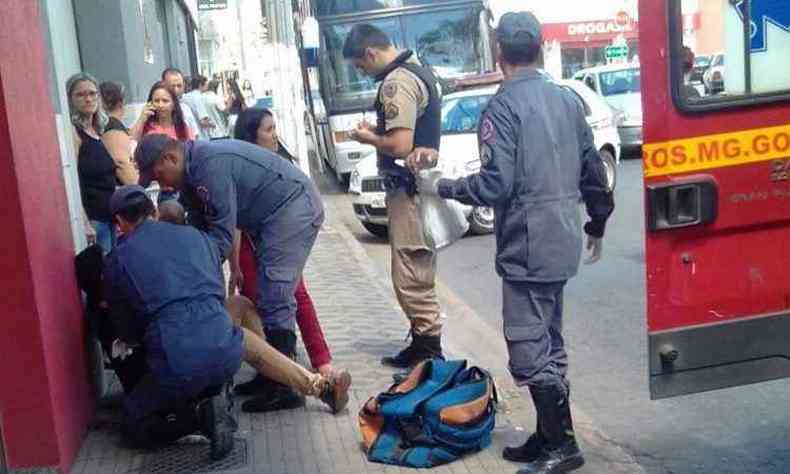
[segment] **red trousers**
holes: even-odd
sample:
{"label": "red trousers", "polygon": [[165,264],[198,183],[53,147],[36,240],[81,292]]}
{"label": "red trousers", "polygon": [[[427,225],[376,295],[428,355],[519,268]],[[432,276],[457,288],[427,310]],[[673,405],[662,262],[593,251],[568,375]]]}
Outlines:
{"label": "red trousers", "polygon": [[[303,278],[300,279],[294,293],[297,305],[296,321],[299,327],[304,344],[312,365],[316,369],[331,362],[331,355],[318,319],[312,299],[308,293]],[[257,264],[253,247],[249,236],[242,234],[240,254],[240,267],[244,278],[241,290],[241,294],[254,302],[257,300]]]}

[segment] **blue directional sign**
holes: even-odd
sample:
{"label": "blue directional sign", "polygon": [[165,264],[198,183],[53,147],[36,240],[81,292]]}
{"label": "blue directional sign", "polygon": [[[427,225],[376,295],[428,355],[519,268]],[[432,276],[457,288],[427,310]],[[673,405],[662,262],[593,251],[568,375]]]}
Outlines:
{"label": "blue directional sign", "polygon": [[[767,40],[767,34],[768,24],[770,23],[790,33],[790,3],[786,0],[752,0],[749,2],[751,13],[751,52],[762,52],[766,51],[768,47]],[[745,11],[745,2],[742,0],[735,4],[738,14],[743,18]]]}

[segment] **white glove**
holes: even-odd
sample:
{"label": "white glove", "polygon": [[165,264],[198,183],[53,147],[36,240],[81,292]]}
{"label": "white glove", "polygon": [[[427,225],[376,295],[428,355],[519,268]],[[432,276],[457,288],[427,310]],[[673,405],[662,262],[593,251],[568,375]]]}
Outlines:
{"label": "white glove", "polygon": [[437,196],[439,195],[438,188],[438,182],[443,176],[441,171],[437,169],[431,169],[429,170],[422,170],[417,174],[416,179],[417,188],[420,194]]}
{"label": "white glove", "polygon": [[588,235],[587,246],[587,250],[590,251],[589,257],[585,260],[585,264],[589,265],[597,262],[601,259],[602,255],[603,247],[603,239],[594,237]]}
{"label": "white glove", "polygon": [[133,349],[124,342],[118,339],[113,342],[111,352],[111,358],[113,359],[120,358],[122,361],[133,353]]}

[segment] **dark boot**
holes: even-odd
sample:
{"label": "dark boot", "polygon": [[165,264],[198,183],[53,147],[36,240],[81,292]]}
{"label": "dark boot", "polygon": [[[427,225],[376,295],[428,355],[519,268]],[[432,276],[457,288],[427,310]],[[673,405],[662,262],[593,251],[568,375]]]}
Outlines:
{"label": "dark boot", "polygon": [[541,454],[533,461],[528,463],[519,473],[524,474],[541,474],[564,473],[580,468],[584,463],[584,458],[577,444],[573,427],[567,389],[563,383],[548,386],[530,387],[531,394],[536,406],[541,433],[544,439],[544,444]]}
{"label": "dark boot", "polygon": [[198,416],[200,421],[201,431],[211,442],[211,448],[210,455],[211,459],[215,461],[220,460],[229,455],[233,448],[234,442],[233,433],[237,430],[237,425],[235,421],[229,413],[229,406],[226,393],[223,393],[204,400],[198,404]]}
{"label": "dark boot", "polygon": [[267,389],[267,394],[253,398],[242,403],[241,408],[243,412],[252,413],[258,413],[299,408],[305,405],[305,398],[291,389],[269,380],[271,387]]}
{"label": "dark boot", "polygon": [[531,435],[524,444],[516,447],[505,447],[502,453],[504,459],[512,462],[521,463],[527,463],[535,461],[541,454],[544,444],[544,439],[540,432],[540,424],[537,422],[535,432]]}
{"label": "dark boot", "polygon": [[257,373],[255,377],[247,382],[235,385],[233,389],[234,394],[241,396],[249,396],[263,393],[271,389],[271,386],[274,382],[267,378]]}
{"label": "dark boot", "polygon": [[412,340],[410,345],[394,356],[382,358],[381,363],[387,366],[404,369],[409,369],[413,367],[424,360],[433,358],[444,359],[441,346],[441,336],[422,336],[412,332]]}
{"label": "dark boot", "polygon": [[186,436],[199,432],[201,428],[194,403],[185,403],[170,413],[154,413],[134,423],[125,421],[122,427],[122,434],[125,440],[134,447],[140,449],[158,449],[169,445]]}

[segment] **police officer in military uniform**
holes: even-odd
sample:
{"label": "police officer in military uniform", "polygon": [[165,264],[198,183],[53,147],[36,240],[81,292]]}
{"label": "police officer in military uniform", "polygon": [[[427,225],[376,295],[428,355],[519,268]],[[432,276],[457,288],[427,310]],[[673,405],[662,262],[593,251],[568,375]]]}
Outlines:
{"label": "police officer in military uniform", "polygon": [[[103,274],[111,319],[118,331],[118,338],[112,346],[122,346],[121,358],[130,345],[143,352],[150,371],[134,384],[124,401],[126,416],[123,430],[127,439],[141,447],[157,447],[198,431],[211,439],[211,455],[214,460],[224,458],[232,449],[235,423],[229,415],[226,395],[220,388],[231,381],[241,364],[243,352],[243,332],[234,325],[224,307],[224,289],[219,250],[206,235],[193,228],[153,221],[154,205],[141,186],[123,186],[113,194],[110,204],[112,215],[123,234],[118,244],[107,257]],[[206,398],[206,390],[216,392]]]}
{"label": "police officer in military uniform", "polygon": [[[575,439],[569,405],[569,384],[567,380],[567,360],[562,333],[563,290],[567,280],[577,273],[582,247],[582,228],[578,201],[583,198],[590,220],[582,227],[588,236],[589,263],[600,259],[605,224],[614,207],[613,198],[606,181],[604,166],[596,149],[582,106],[572,93],[554,83],[535,67],[541,54],[541,25],[530,12],[504,14],[496,33],[499,50],[498,59],[506,79],[482,114],[478,134],[482,167],[479,173],[456,180],[440,179],[436,171],[421,171],[419,184],[421,191],[475,206],[494,207],[497,248],[496,268],[503,281],[503,309],[504,331],[509,353],[509,368],[518,386],[528,387],[537,411],[537,430],[523,446],[504,449],[503,456],[508,460],[527,463],[523,473],[566,472],[580,467],[584,461]],[[433,162],[436,151],[416,150],[410,159],[417,162]]]}
{"label": "police officer in military uniform", "polygon": [[385,181],[392,263],[392,279],[395,292],[403,310],[410,321],[412,341],[410,345],[395,356],[382,358],[382,364],[407,369],[425,358],[442,358],[440,309],[435,289],[436,252],[433,244],[427,236],[420,215],[420,198],[415,187],[415,177],[409,169],[395,162],[406,158],[415,147],[429,147],[438,150],[441,132],[441,96],[437,81],[431,71],[421,65],[412,51],[398,51],[384,32],[368,24],[360,24],[353,27],[346,39],[343,52],[345,58],[362,72],[375,78],[380,84],[375,105],[377,120],[375,127],[363,122],[352,133],[352,139],[374,146],[378,154],[378,168]]}
{"label": "police officer in military uniform", "polygon": [[215,244],[221,257],[229,258],[234,242],[234,232],[238,228],[252,236],[256,247],[258,294],[257,305],[269,343],[286,356],[294,358],[296,341],[295,328],[296,303],[294,291],[324,219],[322,200],[312,181],[299,169],[277,155],[258,146],[242,141],[230,139],[181,143],[163,135],[144,136],[134,155],[140,171],[140,184],[146,186],[155,178],[160,184],[180,190],[188,221],[208,234]]}

